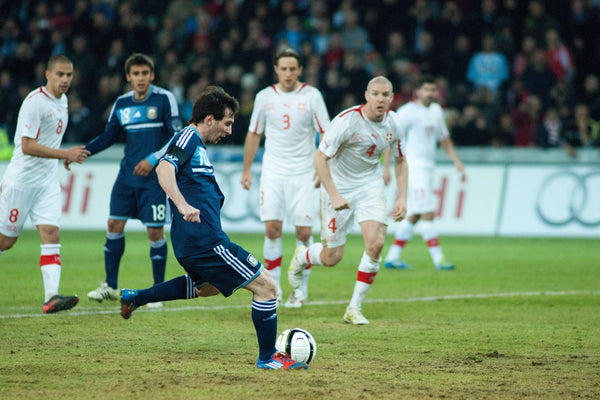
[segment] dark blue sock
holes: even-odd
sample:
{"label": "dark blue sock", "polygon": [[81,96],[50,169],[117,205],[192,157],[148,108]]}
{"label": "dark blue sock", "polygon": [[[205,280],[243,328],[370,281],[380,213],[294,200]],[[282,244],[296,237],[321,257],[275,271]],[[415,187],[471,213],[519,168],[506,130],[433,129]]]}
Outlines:
{"label": "dark blue sock", "polygon": [[275,346],[277,331],[277,318],[276,307],[277,309],[276,299],[263,302],[252,300],[252,318],[256,331],[259,348],[259,360],[263,361],[267,361],[275,351]]}
{"label": "dark blue sock", "polygon": [[137,306],[141,306],[151,302],[167,301],[181,299],[190,299],[196,297],[194,282],[188,275],[183,275],[162,283],[157,284],[147,289],[139,290],[137,295],[134,300]]}
{"label": "dark blue sock", "polygon": [[164,282],[165,276],[167,253],[167,242],[164,236],[161,240],[154,242],[150,241],[150,256],[152,264],[154,284]]}
{"label": "dark blue sock", "polygon": [[125,238],[123,234],[108,233],[106,242],[104,246],[106,280],[106,282],[111,288],[116,289],[118,288],[118,277],[120,261],[125,249]]}

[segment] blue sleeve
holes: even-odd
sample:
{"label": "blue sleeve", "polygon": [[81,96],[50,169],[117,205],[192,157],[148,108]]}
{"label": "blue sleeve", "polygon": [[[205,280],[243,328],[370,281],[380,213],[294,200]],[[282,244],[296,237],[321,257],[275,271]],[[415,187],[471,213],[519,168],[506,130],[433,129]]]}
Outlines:
{"label": "blue sleeve", "polygon": [[165,160],[173,164],[177,171],[181,165],[185,164],[189,159],[193,157],[198,146],[198,140],[194,133],[194,131],[186,129],[176,135],[167,145],[168,147],[164,154],[159,161]]}
{"label": "blue sleeve", "polygon": [[178,105],[174,96],[171,92],[165,92],[168,93],[164,96],[165,100],[164,124],[171,136],[171,139],[162,148],[146,157],[146,159],[154,168],[158,163],[158,162],[165,154],[170,145],[172,139],[183,127],[182,120],[179,111]]}
{"label": "blue sleeve", "polygon": [[114,104],[109,119],[105,127],[104,132],[89,142],[85,145],[85,149],[90,151],[91,155],[95,154],[107,148],[116,142],[119,138],[123,131],[118,118],[115,111],[116,107],[116,104]]}

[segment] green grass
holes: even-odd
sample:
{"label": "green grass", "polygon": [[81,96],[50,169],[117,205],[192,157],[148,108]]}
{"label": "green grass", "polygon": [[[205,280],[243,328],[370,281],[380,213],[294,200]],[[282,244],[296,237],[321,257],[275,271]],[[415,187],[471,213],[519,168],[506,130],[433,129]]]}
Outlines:
{"label": "green grass", "polygon": [[[36,232],[26,231],[14,247],[0,258],[0,399],[235,399],[239,398],[374,399],[541,399],[600,398],[600,281],[597,240],[569,239],[441,238],[447,257],[459,267],[453,272],[435,272],[424,244],[418,237],[409,243],[402,257],[416,268],[411,271],[381,270],[362,310],[372,323],[367,326],[349,326],[341,319],[355,281],[357,264],[363,250],[361,236],[350,236],[343,261],[334,268],[315,267],[311,276],[309,304],[304,309],[279,309],[279,331],[296,325],[311,331],[318,344],[318,354],[308,371],[256,371],[257,343],[250,316],[250,293],[242,290],[228,299],[220,297],[171,302],[160,311],[137,310],[128,322],[119,317],[117,303],[89,303],[84,295],[103,279],[103,232],[62,232],[62,293],[78,293],[82,298],[75,310],[42,317],[43,288],[38,265],[39,245]],[[145,233],[129,233],[119,281],[122,287],[142,288],[152,284]],[[231,238],[261,258],[263,235],[237,235]],[[183,272],[170,253],[167,279]],[[284,266],[293,250],[293,239],[284,236]],[[284,278],[284,298],[290,293]]]}

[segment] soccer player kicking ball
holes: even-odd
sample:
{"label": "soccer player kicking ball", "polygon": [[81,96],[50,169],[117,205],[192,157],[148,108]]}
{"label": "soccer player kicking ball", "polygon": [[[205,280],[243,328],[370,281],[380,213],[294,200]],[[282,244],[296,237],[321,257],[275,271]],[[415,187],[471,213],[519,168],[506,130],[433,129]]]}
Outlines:
{"label": "soccer player kicking ball", "polygon": [[277,316],[276,309],[277,286],[273,279],[260,262],[244,249],[231,241],[221,227],[220,210],[224,201],[224,197],[215,179],[213,167],[208,158],[205,143],[216,143],[232,133],[232,125],[240,107],[237,100],[218,87],[207,87],[194,104],[190,124],[174,137],[166,153],[156,168],[160,185],[168,195],[172,213],[171,237],[175,256],[187,274],[144,290],[122,289],[121,294],[121,315],[127,320],[135,309],[150,302],[211,296],[220,293],[227,297],[241,287],[253,292],[252,307],[252,319],[256,330],[259,346],[258,369],[307,369],[309,365],[291,359],[287,354],[276,351]]}
{"label": "soccer player kicking ball", "polygon": [[18,117],[12,158],[0,183],[0,253],[12,247],[17,240],[28,217],[38,230],[41,242],[40,268],[43,276],[45,299],[42,313],[53,313],[69,309],[75,306],[79,299],[76,295],[66,296],[58,294],[61,272],[59,229],[62,205],[61,200],[61,189],[57,178],[58,158],[70,162],[82,163],[90,153],[81,146],[75,146],[67,150],[59,149],[68,123],[68,102],[66,94],[73,79],[73,65],[67,57],[58,54],[50,58],[45,73],[47,84],[29,93],[23,102]]}
{"label": "soccer player kicking ball", "polygon": [[379,75],[370,81],[365,92],[366,104],[349,108],[335,117],[326,131],[314,159],[314,166],[321,183],[321,203],[322,217],[321,238],[325,245],[316,242],[307,248],[303,246],[297,247],[288,272],[289,283],[294,289],[300,285],[304,270],[310,265],[334,266],[342,260],[346,237],[355,219],[359,223],[365,243],[365,250],[358,266],[358,273],[353,294],[344,316],[345,321],[354,325],[369,324],[368,320],[362,314],[361,307],[378,271],[386,232],[386,208],[382,172],[379,166],[380,155],[386,148],[391,147],[395,162],[395,169],[398,194],[393,213],[394,220],[399,221],[406,216],[407,168],[401,139],[404,131],[397,123],[394,113],[389,111],[393,93],[391,81]]}

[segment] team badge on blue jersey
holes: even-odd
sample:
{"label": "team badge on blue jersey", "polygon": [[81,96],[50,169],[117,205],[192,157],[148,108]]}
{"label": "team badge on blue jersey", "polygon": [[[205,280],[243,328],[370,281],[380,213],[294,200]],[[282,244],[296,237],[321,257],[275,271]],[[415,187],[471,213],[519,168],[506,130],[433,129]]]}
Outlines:
{"label": "team badge on blue jersey", "polygon": [[247,258],[248,263],[254,266],[258,265],[258,262],[250,253]]}
{"label": "team badge on blue jersey", "polygon": [[158,115],[157,108],[158,107],[148,107],[147,110],[147,118],[150,119],[156,119]]}

